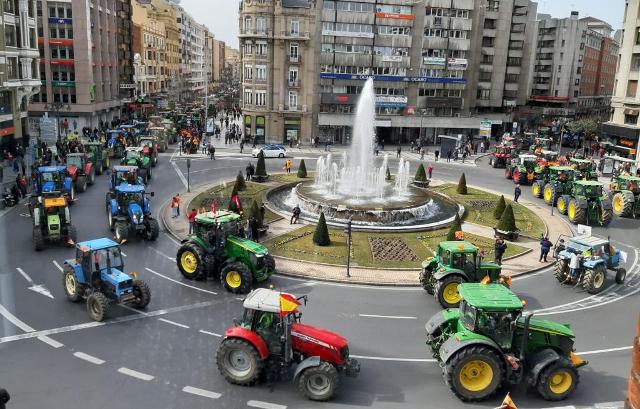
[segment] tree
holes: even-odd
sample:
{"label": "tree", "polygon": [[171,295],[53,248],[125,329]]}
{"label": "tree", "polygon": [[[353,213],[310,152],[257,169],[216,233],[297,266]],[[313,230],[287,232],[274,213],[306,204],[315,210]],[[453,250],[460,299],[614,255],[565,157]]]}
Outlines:
{"label": "tree", "polygon": [[515,223],[515,219],[513,211],[512,205],[508,203],[497,225],[496,229],[503,232],[511,232],[516,231],[517,228]]}
{"label": "tree", "polygon": [[456,239],[456,232],[461,231],[462,231],[462,227],[460,218],[457,212],[456,212],[454,221],[453,222],[448,233],[447,234],[447,241],[455,241]]}
{"label": "tree", "polygon": [[328,229],[326,222],[325,217],[323,212],[321,212],[318,223],[315,230],[313,238],[313,243],[319,246],[327,246],[331,244]]}
{"label": "tree", "polygon": [[238,175],[237,175],[234,187],[234,190],[238,192],[246,190],[245,178],[242,174],[242,171],[239,171]]}
{"label": "tree", "polygon": [[255,176],[262,177],[266,178],[267,176],[265,165],[264,155],[262,151],[260,151],[258,155],[258,159],[256,167]]}
{"label": "tree", "polygon": [[457,188],[457,193],[464,195],[465,195],[468,193],[466,184],[466,180],[465,173],[462,173],[461,178],[460,176],[459,182]]}
{"label": "tree", "polygon": [[303,158],[300,162],[299,167],[297,173],[297,177],[300,178],[306,178],[307,176],[307,172],[305,162]]}
{"label": "tree", "polygon": [[414,181],[419,182],[425,182],[427,179],[426,173],[424,167],[425,166],[421,163],[417,169],[414,179]]}
{"label": "tree", "polygon": [[506,202],[503,195],[502,194],[497,204],[493,214],[494,218],[498,220],[500,219],[506,207]]}

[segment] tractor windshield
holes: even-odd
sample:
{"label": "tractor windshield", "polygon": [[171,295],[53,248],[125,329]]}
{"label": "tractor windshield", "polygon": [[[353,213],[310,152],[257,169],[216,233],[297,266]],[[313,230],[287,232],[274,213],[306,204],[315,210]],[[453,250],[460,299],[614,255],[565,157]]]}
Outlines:
{"label": "tractor windshield", "polygon": [[57,182],[60,180],[59,175],[57,172],[46,172],[41,174],[43,182]]}
{"label": "tractor windshield", "polygon": [[465,300],[462,300],[459,307],[460,309],[460,318],[462,326],[466,329],[470,331],[475,331],[475,326],[477,310],[472,306],[468,304]]}
{"label": "tractor windshield", "polygon": [[119,200],[121,203],[121,205],[126,205],[130,203],[134,203],[142,205],[143,201],[143,197],[142,193],[124,193],[119,196]]}
{"label": "tractor windshield", "polygon": [[600,186],[586,186],[585,189],[585,194],[586,196],[591,198],[598,197],[601,195],[602,191],[602,187]]}
{"label": "tractor windshield", "polygon": [[510,349],[512,340],[512,334],[515,324],[515,317],[509,312],[499,311],[501,312],[488,312],[482,311],[479,318],[478,323],[479,332],[495,341],[502,349]]}
{"label": "tractor windshield", "polygon": [[444,265],[448,266],[450,263],[451,254],[450,251],[440,248],[439,257],[440,255],[441,263]]}
{"label": "tractor windshield", "polygon": [[67,156],[67,158],[66,162],[68,166],[73,165],[79,168],[82,168],[82,157],[80,156]]}
{"label": "tractor windshield", "polygon": [[127,151],[126,155],[126,159],[139,159],[140,156],[138,152],[130,150],[131,151]]}
{"label": "tractor windshield", "polygon": [[92,265],[96,271],[100,271],[106,269],[108,265],[107,260],[109,260],[112,268],[122,271],[123,267],[123,263],[119,247],[113,247],[109,248],[93,251],[92,256]]}

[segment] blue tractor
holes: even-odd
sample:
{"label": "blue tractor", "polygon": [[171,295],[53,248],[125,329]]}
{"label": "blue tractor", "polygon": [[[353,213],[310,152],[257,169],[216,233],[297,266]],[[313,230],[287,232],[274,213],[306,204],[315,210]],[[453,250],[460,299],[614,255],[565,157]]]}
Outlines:
{"label": "blue tractor", "polygon": [[[582,283],[583,288],[590,294],[597,294],[605,288],[607,270],[615,271],[615,280],[617,284],[623,284],[626,277],[626,269],[620,266],[622,259],[621,252],[613,246],[609,240],[597,237],[583,235],[570,238],[561,250],[557,252],[554,275],[559,282],[576,285]],[[574,254],[577,258],[578,267],[572,275],[570,269],[571,258]],[[561,247],[556,243],[556,248]]]}
{"label": "blue tractor", "polygon": [[107,133],[107,144],[110,151],[110,156],[118,158],[123,157],[125,152],[126,146],[126,138],[125,140],[126,133],[119,129],[115,130],[109,130]]}
{"label": "blue tractor", "polygon": [[36,197],[48,193],[60,192],[65,195],[69,204],[73,204],[75,197],[75,188],[72,179],[68,174],[65,166],[41,166],[36,169],[35,180],[33,195]]}
{"label": "blue tractor", "polygon": [[147,196],[153,197],[154,193],[145,194],[145,187],[142,185],[120,184],[115,187],[113,197],[108,202],[106,207],[108,224],[116,239],[120,244],[127,240],[131,231],[141,235],[147,240],[151,241],[155,241],[159,234],[159,225],[157,220],[152,216],[149,198]]}
{"label": "blue tractor", "polygon": [[96,321],[103,321],[110,305],[115,304],[129,305],[143,310],[149,303],[151,298],[150,289],[144,281],[138,280],[135,271],[128,274],[123,272],[124,264],[119,244],[109,239],[103,238],[79,243],[76,246],[76,254],[75,259],[65,260],[63,270],[63,285],[66,296],[70,301],[75,302],[86,300],[87,310],[90,317]]}

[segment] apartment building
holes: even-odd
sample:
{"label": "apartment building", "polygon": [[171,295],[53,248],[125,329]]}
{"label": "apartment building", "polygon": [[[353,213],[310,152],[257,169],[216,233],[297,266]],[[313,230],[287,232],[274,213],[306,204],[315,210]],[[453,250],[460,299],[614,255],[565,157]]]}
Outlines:
{"label": "apartment building", "polygon": [[120,91],[119,96],[124,104],[128,103],[132,101],[134,91],[133,82],[134,71],[133,66],[133,53],[132,46],[133,30],[131,1],[127,0],[116,0],[117,31],[118,74]]}
{"label": "apartment building", "polygon": [[27,133],[27,108],[29,100],[40,88],[39,72],[40,74],[39,54],[37,47],[36,22],[36,7],[35,0],[23,0],[19,1],[4,1],[2,5],[2,24],[4,29],[0,36],[0,148],[13,149],[20,138],[24,137]]}
{"label": "apartment building", "polygon": [[600,139],[609,142],[612,150],[617,154],[624,157],[640,160],[640,154],[638,153],[640,133],[640,93],[638,93],[638,81],[640,77],[640,1],[625,1],[625,9],[622,38],[620,49],[620,58],[617,73],[615,78],[614,95],[612,99],[612,106],[613,112],[609,121],[601,126]]}
{"label": "apartment building", "polygon": [[40,58],[40,77],[42,81],[41,92],[33,97],[33,102],[29,108],[29,116],[35,118],[42,117],[44,113],[62,118],[68,119],[71,128],[96,127],[101,123],[105,123],[120,115],[119,80],[118,17],[116,0],[87,0],[61,1],[37,0],[37,27]]}
{"label": "apartment building", "polygon": [[133,2],[133,9],[132,20],[136,34],[133,43],[133,52],[137,56],[136,61],[136,89],[138,97],[157,97],[166,92],[168,88],[166,48],[166,28],[163,21],[157,19],[153,4],[143,5],[137,2]]}
{"label": "apartment building", "polygon": [[213,85],[218,86],[221,84],[224,75],[225,63],[225,50],[226,46],[225,41],[217,40],[214,35],[210,33],[210,35],[207,39],[207,45],[210,50],[210,54],[211,76],[210,80]]}

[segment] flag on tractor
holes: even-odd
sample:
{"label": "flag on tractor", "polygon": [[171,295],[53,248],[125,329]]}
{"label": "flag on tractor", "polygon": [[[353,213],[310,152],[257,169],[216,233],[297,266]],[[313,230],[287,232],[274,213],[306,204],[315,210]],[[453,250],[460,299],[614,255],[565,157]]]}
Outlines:
{"label": "flag on tractor", "polygon": [[283,317],[292,312],[297,312],[297,308],[301,303],[293,297],[293,296],[289,294],[281,293],[279,298],[280,306],[280,316]]}
{"label": "flag on tractor", "polygon": [[215,200],[212,200],[210,207],[210,211],[215,214],[217,213],[217,206]]}
{"label": "flag on tractor", "polygon": [[507,394],[504,399],[500,408],[501,409],[517,409],[517,407],[510,397],[510,393],[507,393]]}

